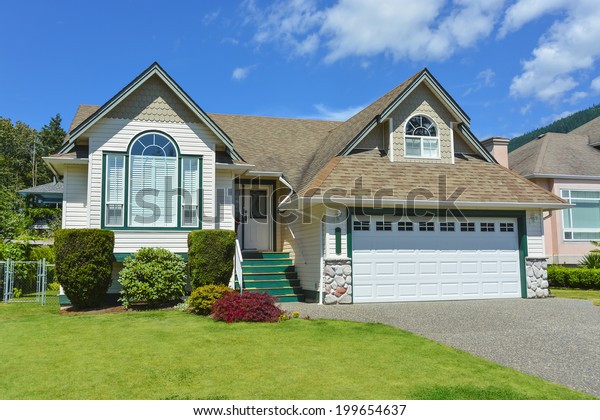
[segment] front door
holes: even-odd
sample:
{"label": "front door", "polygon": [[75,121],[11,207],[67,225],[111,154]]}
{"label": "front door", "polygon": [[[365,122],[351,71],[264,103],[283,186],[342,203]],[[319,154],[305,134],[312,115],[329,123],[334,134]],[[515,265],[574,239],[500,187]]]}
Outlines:
{"label": "front door", "polygon": [[271,197],[272,187],[263,185],[240,185],[239,193],[238,210],[240,214],[240,225],[238,228],[238,237],[243,249],[250,250],[266,251],[272,249],[272,212]]}

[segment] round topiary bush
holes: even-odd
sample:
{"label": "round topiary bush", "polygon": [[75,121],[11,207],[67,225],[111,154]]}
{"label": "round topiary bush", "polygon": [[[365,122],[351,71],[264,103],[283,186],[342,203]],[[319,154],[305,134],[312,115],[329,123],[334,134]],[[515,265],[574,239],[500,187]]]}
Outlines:
{"label": "round topiary bush", "polygon": [[187,302],[188,304],[188,310],[192,313],[200,315],[210,315],[214,302],[221,298],[225,294],[232,291],[230,288],[224,285],[209,284],[197,288],[193,290]]}
{"label": "round topiary bush", "polygon": [[56,256],[56,275],[65,293],[75,308],[92,308],[100,306],[112,280],[111,276],[113,259],[114,237],[114,232],[106,230],[94,229],[63,229],[56,232],[54,248]]}
{"label": "round topiary bush", "polygon": [[156,307],[163,304],[179,300],[185,293],[184,289],[186,276],[185,271],[185,262],[181,257],[163,248],[142,248],[131,257],[127,257],[124,262],[124,266],[119,275],[119,282],[123,287],[119,300],[128,309],[132,303],[144,303],[150,307]]}
{"label": "round topiary bush", "polygon": [[188,268],[192,287],[196,288],[208,284],[217,284],[228,285],[233,271],[233,260],[235,253],[235,248],[236,232],[227,230],[199,230],[188,233]]}
{"label": "round topiary bush", "polygon": [[212,311],[212,317],[216,320],[224,321],[229,323],[242,321],[251,322],[277,322],[283,313],[281,309],[275,305],[274,297],[265,293],[244,292],[243,295],[233,291],[224,295],[213,304]]}

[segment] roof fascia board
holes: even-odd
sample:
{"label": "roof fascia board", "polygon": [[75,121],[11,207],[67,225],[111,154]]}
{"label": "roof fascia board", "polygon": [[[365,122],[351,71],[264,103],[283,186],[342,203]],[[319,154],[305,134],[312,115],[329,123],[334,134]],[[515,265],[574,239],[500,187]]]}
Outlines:
{"label": "roof fascia board", "polygon": [[567,203],[529,203],[507,202],[483,202],[449,201],[418,200],[412,201],[400,199],[368,199],[362,198],[358,200],[354,198],[342,197],[299,197],[300,202],[315,204],[338,204],[355,206],[360,205],[387,207],[402,206],[410,206],[416,208],[426,209],[437,208],[449,208],[453,207],[459,210],[474,209],[539,209],[546,210],[565,209],[574,206]]}
{"label": "roof fascia board", "polygon": [[151,77],[157,75],[167,84],[178,97],[181,100],[197,115],[200,120],[206,124],[227,147],[234,158],[239,160],[243,160],[241,156],[235,151],[231,140],[217,125],[162,68],[159,64],[155,62],[100,108],[73,130],[68,145],[73,144],[75,140],[95,122],[106,115],[134,91]]}
{"label": "roof fascia board", "polygon": [[413,81],[413,83],[403,91],[404,92],[395,99],[381,115],[382,120],[387,119],[389,116],[402,101],[420,85],[423,81],[427,81],[429,87],[452,111],[460,120],[466,124],[470,124],[470,118],[431,74],[427,69],[424,69],[423,73]]}
{"label": "roof fascia board", "polygon": [[391,114],[401,102],[415,90],[423,81],[427,81],[428,87],[433,91],[435,95],[439,97],[463,123],[470,124],[470,119],[467,115],[450,96],[434,77],[430,74],[428,70],[424,69],[421,75],[414,80],[384,111],[370,122],[350,143],[349,142],[339,154],[345,157],[354,150],[354,149],[375,126],[380,122],[389,118]]}
{"label": "roof fascia board", "polygon": [[463,124],[459,124],[458,127],[467,140],[488,162],[493,163],[498,163],[491,153],[487,151],[467,126]]}
{"label": "roof fascia board", "polygon": [[540,178],[565,179],[586,180],[600,180],[600,176],[577,175],[557,174],[534,173],[532,174],[526,175],[523,177],[527,179]]}

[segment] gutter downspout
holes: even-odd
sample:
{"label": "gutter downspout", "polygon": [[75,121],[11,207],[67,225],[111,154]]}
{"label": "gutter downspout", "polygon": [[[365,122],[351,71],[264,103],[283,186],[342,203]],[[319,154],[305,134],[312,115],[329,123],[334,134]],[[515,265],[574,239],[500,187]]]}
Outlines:
{"label": "gutter downspout", "polygon": [[290,200],[294,192],[294,190],[291,184],[285,180],[285,179],[282,174],[279,178],[279,181],[287,187],[290,191],[290,193],[279,203],[278,207],[282,206],[286,201]]}

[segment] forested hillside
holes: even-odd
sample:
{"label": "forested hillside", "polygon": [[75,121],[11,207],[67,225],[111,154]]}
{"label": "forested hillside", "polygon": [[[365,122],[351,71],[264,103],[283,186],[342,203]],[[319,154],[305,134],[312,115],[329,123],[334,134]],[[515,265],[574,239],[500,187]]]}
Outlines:
{"label": "forested hillside", "polygon": [[581,111],[579,111],[564,118],[558,120],[544,127],[534,130],[512,139],[511,140],[508,147],[509,151],[517,149],[542,134],[549,132],[562,133],[566,133],[571,131],[599,116],[600,116],[600,105],[596,105]]}
{"label": "forested hillside", "polygon": [[56,115],[40,131],[36,130],[21,122],[14,123],[9,119],[0,117],[0,242],[5,239],[14,238],[25,233],[36,213],[35,203],[28,203],[16,192],[22,189],[46,183],[52,181],[52,173],[44,163],[41,157],[50,155],[58,149],[64,138],[66,132],[61,128],[61,115]]}

